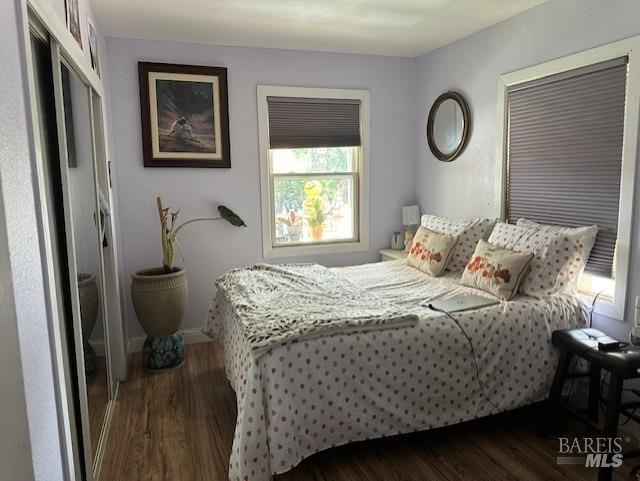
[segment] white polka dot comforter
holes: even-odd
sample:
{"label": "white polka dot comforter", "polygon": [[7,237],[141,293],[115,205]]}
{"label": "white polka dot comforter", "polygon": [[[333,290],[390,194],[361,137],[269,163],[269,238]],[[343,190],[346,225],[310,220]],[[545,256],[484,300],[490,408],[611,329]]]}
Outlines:
{"label": "white polka dot comforter", "polygon": [[350,442],[440,427],[516,408],[544,399],[550,387],[556,363],[556,353],[550,343],[551,331],[585,324],[578,299],[567,294],[540,298],[522,297],[490,307],[453,314],[473,341],[480,372],[480,380],[491,402],[486,400],[478,383],[470,348],[458,326],[449,318],[424,306],[431,299],[463,292],[483,293],[458,284],[460,272],[434,278],[398,261],[332,269],[342,276],[418,316],[420,321],[415,326],[357,333],[338,334],[282,345],[256,358],[242,334],[233,309],[220,291],[209,313],[205,330],[223,341],[226,373],[236,393],[238,413],[229,471],[230,480],[267,481],[275,474],[287,471],[314,453]]}

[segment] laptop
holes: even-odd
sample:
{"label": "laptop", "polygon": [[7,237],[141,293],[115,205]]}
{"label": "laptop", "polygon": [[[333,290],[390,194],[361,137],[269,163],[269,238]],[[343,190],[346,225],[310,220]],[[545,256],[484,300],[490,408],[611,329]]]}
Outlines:
{"label": "laptop", "polygon": [[493,299],[473,294],[458,294],[446,299],[438,299],[427,304],[435,310],[450,313],[471,310],[495,305],[501,302],[497,299]]}

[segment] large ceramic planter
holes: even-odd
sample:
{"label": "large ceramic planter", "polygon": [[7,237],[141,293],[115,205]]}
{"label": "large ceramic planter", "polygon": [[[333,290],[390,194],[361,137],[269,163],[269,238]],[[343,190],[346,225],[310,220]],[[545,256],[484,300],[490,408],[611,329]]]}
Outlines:
{"label": "large ceramic planter", "polygon": [[99,301],[98,294],[98,288],[94,274],[79,273],[77,276],[82,334],[85,366],[85,372],[86,376],[91,376],[95,371],[97,364],[96,357],[96,353],[89,341],[96,324]]}
{"label": "large ceramic planter", "polygon": [[98,290],[95,275],[91,274],[78,273],[77,280],[80,306],[82,333],[83,341],[87,342],[90,338],[96,323],[98,307]]}
{"label": "large ceramic planter", "polygon": [[177,332],[182,322],[187,300],[188,290],[187,278],[184,269],[175,268],[172,273],[165,273],[161,267],[139,271],[132,275],[131,294],[134,308],[137,317],[147,336],[143,351],[143,359],[146,367],[155,371],[165,370],[181,364],[184,359],[184,348],[182,336]]}

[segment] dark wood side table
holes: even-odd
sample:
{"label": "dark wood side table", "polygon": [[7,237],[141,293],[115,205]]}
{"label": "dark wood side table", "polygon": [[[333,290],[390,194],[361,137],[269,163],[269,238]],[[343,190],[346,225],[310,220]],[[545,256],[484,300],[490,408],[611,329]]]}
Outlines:
{"label": "dark wood side table", "polygon": [[[611,438],[617,438],[619,414],[621,413],[640,423],[640,417],[630,411],[640,406],[640,402],[623,404],[621,400],[623,385],[625,379],[640,378],[640,349],[630,346],[624,347],[617,351],[607,352],[598,350],[598,341],[612,339],[597,329],[570,329],[553,331],[552,336],[552,342],[560,351],[560,357],[549,397],[549,401],[556,404],[560,402],[564,382],[569,376],[570,365],[574,355],[589,362],[589,391],[588,420],[593,424],[597,424],[599,411],[601,371],[605,370],[611,375],[606,403],[606,414],[604,426],[604,436]],[[613,467],[600,467],[598,475],[598,481],[611,481],[613,473]]]}

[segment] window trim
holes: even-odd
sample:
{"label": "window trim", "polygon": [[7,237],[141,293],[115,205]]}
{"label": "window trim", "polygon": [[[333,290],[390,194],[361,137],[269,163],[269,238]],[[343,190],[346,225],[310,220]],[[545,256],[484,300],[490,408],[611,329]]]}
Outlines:
{"label": "window trim", "polygon": [[624,320],[627,293],[630,270],[630,255],[634,213],[634,200],[640,106],[640,35],[629,38],[505,74],[499,77],[497,89],[496,170],[496,195],[494,206],[499,217],[504,220],[506,212],[506,186],[508,143],[507,126],[507,87],[528,81],[624,56],[628,56],[628,71],[623,139],[622,169],[618,227],[618,238],[615,265],[616,278],[615,291],[613,302],[599,302],[596,306],[597,313],[620,321]]}
{"label": "window trim", "polygon": [[[311,88],[307,87],[290,87],[257,85],[257,102],[259,145],[263,251],[264,258],[319,255],[364,251],[369,251],[369,187],[370,123],[370,96],[368,90]],[[359,215],[357,221],[358,241],[330,242],[306,245],[284,246],[273,246],[271,227],[275,221],[272,207],[273,195],[271,188],[271,175],[269,163],[269,137],[267,96],[352,99],[360,100],[360,124],[361,144],[359,164],[359,171],[355,178],[359,181],[356,186]]]}

